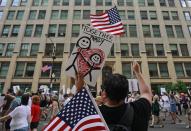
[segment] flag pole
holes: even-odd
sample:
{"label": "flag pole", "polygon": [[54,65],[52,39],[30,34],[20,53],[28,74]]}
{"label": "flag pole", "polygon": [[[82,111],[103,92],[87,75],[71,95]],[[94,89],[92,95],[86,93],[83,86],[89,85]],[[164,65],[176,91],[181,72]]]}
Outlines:
{"label": "flag pole", "polygon": [[102,120],[102,122],[103,122],[105,126],[107,131],[110,131],[108,126],[104,118],[99,109],[99,107],[98,107],[96,102],[95,101],[95,100],[92,95],[87,84],[86,83],[85,88],[93,104],[96,109],[96,110],[100,116]]}

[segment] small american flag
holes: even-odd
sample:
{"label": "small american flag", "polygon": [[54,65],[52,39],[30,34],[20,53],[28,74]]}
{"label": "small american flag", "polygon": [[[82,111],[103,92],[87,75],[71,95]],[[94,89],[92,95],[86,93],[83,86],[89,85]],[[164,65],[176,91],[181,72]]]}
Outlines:
{"label": "small american flag", "polygon": [[114,7],[112,8],[106,12],[102,14],[98,15],[90,15],[91,21],[92,26],[97,29],[107,32],[114,35],[119,35],[124,34],[125,31],[124,30],[123,25],[121,21],[120,16],[118,12],[116,7]]}
{"label": "small american flag", "polygon": [[52,119],[49,123],[44,129],[44,131],[95,131],[99,130],[106,131],[107,128],[106,128],[93,103],[85,88],[84,88],[74,96],[64,107],[57,115],[56,117]]}
{"label": "small american flag", "polygon": [[46,65],[41,68],[42,72],[46,72],[46,71],[51,69],[53,67],[50,65]]}

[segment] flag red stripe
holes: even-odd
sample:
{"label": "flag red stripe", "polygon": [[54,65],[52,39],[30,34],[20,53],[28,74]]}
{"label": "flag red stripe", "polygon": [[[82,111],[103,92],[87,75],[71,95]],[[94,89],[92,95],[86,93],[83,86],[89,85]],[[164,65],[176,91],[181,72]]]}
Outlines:
{"label": "flag red stripe", "polygon": [[59,119],[47,130],[49,131],[51,131],[63,120]]}
{"label": "flag red stripe", "polygon": [[112,26],[108,27],[102,27],[98,29],[102,29],[100,30],[105,29],[114,28],[119,26],[123,26],[122,23],[119,23],[119,25],[115,25],[111,27]]}
{"label": "flag red stripe", "polygon": [[105,19],[110,18],[108,16],[98,17],[97,18],[93,16],[90,16],[91,20],[93,20],[97,19],[95,20],[99,19],[97,20],[101,19]]}
{"label": "flag red stripe", "polygon": [[82,130],[85,131],[95,131],[102,130],[106,130],[106,128],[102,126],[94,126],[96,127],[92,127]]}
{"label": "flag red stripe", "polygon": [[76,129],[77,130],[83,126],[90,123],[98,122],[102,122],[100,118],[95,118],[97,119],[93,119],[87,120],[80,124]]}
{"label": "flag red stripe", "polygon": [[53,123],[52,122],[56,117],[57,116],[53,117],[50,121],[42,130],[46,129],[48,126],[49,125],[51,124],[49,123]]}
{"label": "flag red stripe", "polygon": [[65,123],[58,131],[62,131],[67,127],[69,126]]}
{"label": "flag red stripe", "polygon": [[118,29],[112,30],[113,29],[110,30],[105,31],[107,32],[112,32],[121,31],[119,30],[123,31],[123,28]]}
{"label": "flag red stripe", "polygon": [[94,23],[100,23],[98,22],[102,23],[100,22],[106,23],[104,22],[109,22],[109,20],[106,20],[102,21],[91,21],[92,25]]}
{"label": "flag red stripe", "polygon": [[98,14],[94,15],[92,14],[89,16],[101,16],[107,14],[106,11],[105,13]]}

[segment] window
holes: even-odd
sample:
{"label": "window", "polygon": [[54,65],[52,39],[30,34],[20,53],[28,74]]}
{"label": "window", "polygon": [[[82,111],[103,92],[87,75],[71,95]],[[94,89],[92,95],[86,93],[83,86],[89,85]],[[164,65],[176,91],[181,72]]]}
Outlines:
{"label": "window", "polygon": [[167,63],[159,63],[160,76],[163,77],[169,77],[168,68]]}
{"label": "window", "polygon": [[174,0],[168,0],[168,3],[170,7],[175,7],[175,4]]}
{"label": "window", "polygon": [[12,56],[15,44],[13,43],[8,43],[5,56],[10,56],[8,57]]}
{"label": "window", "polygon": [[64,37],[66,33],[66,25],[64,24],[60,24],[58,30],[58,36],[63,36]]}
{"label": "window", "polygon": [[24,12],[25,11],[21,10],[17,12],[16,20],[22,20],[23,18]]}
{"label": "window", "polygon": [[128,34],[127,29],[127,25],[123,25],[125,33],[121,36],[123,37],[127,37]]}
{"label": "window", "polygon": [[150,77],[158,77],[159,75],[158,74],[157,63],[150,63],[148,64],[149,68],[149,71]]}
{"label": "window", "polygon": [[96,5],[99,6],[103,6],[103,0],[96,0]]}
{"label": "window", "polygon": [[188,77],[191,77],[191,63],[184,63],[185,67],[185,70]]}
{"label": "window", "polygon": [[131,44],[131,50],[132,56],[140,56],[139,51],[139,44],[133,43],[135,44]]}
{"label": "window", "polygon": [[172,56],[179,56],[179,54],[177,44],[170,44],[170,48],[171,50]]}
{"label": "window", "polygon": [[186,1],[184,0],[180,0],[181,5],[182,7],[186,7],[187,5],[186,6]]}
{"label": "window", "polygon": [[122,20],[126,19],[125,10],[120,10],[118,11],[120,16],[120,17]]}
{"label": "window", "polygon": [[63,20],[67,19],[68,17],[68,10],[61,10],[61,12],[60,19]]}
{"label": "window", "polygon": [[118,0],[117,2],[118,6],[124,6],[124,0]]}
{"label": "window", "polygon": [[33,26],[34,25],[27,25],[26,27],[24,36],[27,37],[31,37],[32,36]]}
{"label": "window", "polygon": [[7,62],[4,62],[0,63],[0,77],[7,77],[8,70],[9,68],[9,63]]}
{"label": "window", "polygon": [[18,36],[19,31],[20,27],[20,25],[13,25],[13,27],[12,31],[11,36],[15,37]]}
{"label": "window", "polygon": [[139,7],[140,6],[145,6],[145,0],[138,0]]}
{"label": "window", "polygon": [[168,11],[162,11],[164,21],[165,20],[170,20],[170,16]]}
{"label": "window", "polygon": [[61,63],[55,63],[52,69],[52,71],[55,75],[55,78],[60,78],[61,72]]}
{"label": "window", "polygon": [[19,6],[20,2],[20,0],[13,0],[12,5],[13,6]]}
{"label": "window", "polygon": [[81,11],[79,10],[74,10],[73,20],[74,19],[81,19]]}
{"label": "window", "polygon": [[177,77],[185,77],[184,71],[183,68],[182,63],[175,63],[174,66],[175,64],[175,69]]}
{"label": "window", "polygon": [[40,4],[40,0],[33,0],[33,1],[32,5],[35,6],[39,6]]}
{"label": "window", "polygon": [[179,20],[178,12],[176,11],[171,11],[172,20]]}
{"label": "window", "polygon": [[148,6],[154,6],[154,0],[147,0],[148,4]]}
{"label": "window", "polygon": [[131,63],[122,63],[122,72],[125,77],[126,75],[126,78],[132,78],[132,74],[131,71],[132,73],[131,67]]}
{"label": "window", "polygon": [[184,56],[189,56],[189,54],[187,44],[180,44],[180,49],[183,57]]}
{"label": "window", "polygon": [[28,1],[29,0],[21,0],[20,6],[21,5],[22,6],[26,6]]}
{"label": "window", "polygon": [[84,4],[85,6],[89,6],[90,4],[90,0],[84,0]]}
{"label": "window", "polygon": [[188,25],[188,29],[191,37],[191,25]]}
{"label": "window", "polygon": [[7,20],[13,20],[15,12],[16,11],[9,11],[7,16]]}
{"label": "window", "polygon": [[165,0],[159,0],[160,4],[160,6],[166,6],[166,4]]}
{"label": "window", "polygon": [[2,20],[3,16],[3,11],[0,11],[0,20]]}
{"label": "window", "polygon": [[55,24],[51,24],[49,25],[48,36],[51,37],[55,37],[57,30],[57,25]]}
{"label": "window", "polygon": [[2,36],[8,37],[10,29],[11,26],[9,25],[4,25],[2,33]]}
{"label": "window", "polygon": [[9,0],[1,0],[0,2],[0,6],[6,6],[8,1]]}
{"label": "window", "polygon": [[103,10],[96,10],[96,14],[102,14],[103,12]]}
{"label": "window", "polygon": [[80,25],[79,24],[75,24],[73,25],[72,26],[72,37],[78,37],[80,32]]}
{"label": "window", "polygon": [[129,48],[127,43],[121,43],[121,56],[124,57],[129,56]]}
{"label": "window", "polygon": [[114,44],[113,44],[109,53],[108,57],[114,57]]}
{"label": "window", "polygon": [[56,48],[55,55],[59,57],[63,57],[64,48],[64,44],[56,44]]}
{"label": "window", "polygon": [[133,6],[133,0],[126,0],[127,7],[128,6]]}
{"label": "window", "polygon": [[37,56],[37,55],[39,48],[39,43],[32,43],[32,44],[30,52],[30,56]]}
{"label": "window", "polygon": [[151,20],[156,20],[157,18],[157,16],[156,11],[149,11],[149,15]]}
{"label": "window", "polygon": [[29,16],[29,20],[33,20],[37,18],[36,17],[37,11],[35,10],[31,10]]}
{"label": "window", "polygon": [[62,5],[67,6],[69,5],[69,0],[63,0],[62,3]]}
{"label": "window", "polygon": [[153,36],[156,37],[161,37],[160,29],[159,25],[152,25],[153,32]]}
{"label": "window", "polygon": [[62,0],[54,0],[53,3],[54,6],[59,6],[61,1]]}
{"label": "window", "polygon": [[182,27],[181,25],[175,25],[176,34],[178,38],[183,38],[184,36],[183,32]]}
{"label": "window", "polygon": [[153,44],[145,44],[145,47],[147,56],[154,56],[154,53]]}
{"label": "window", "polygon": [[128,10],[127,12],[127,16],[129,20],[134,20],[135,18],[135,14],[134,10]]}
{"label": "window", "polygon": [[105,0],[105,6],[112,6],[112,0]]}
{"label": "window", "polygon": [[54,46],[53,42],[52,44],[46,44],[45,50],[45,54],[43,55],[51,57],[52,55],[53,50]]}
{"label": "window", "polygon": [[78,6],[82,5],[82,0],[75,0],[75,5]]}
{"label": "window", "polygon": [[90,10],[83,10],[83,19],[89,19],[90,17]]}
{"label": "window", "polygon": [[5,44],[4,43],[0,43],[0,56],[3,56],[4,54]]}
{"label": "window", "polygon": [[136,25],[129,25],[129,33],[130,37],[137,37],[137,32]]}
{"label": "window", "polygon": [[176,37],[174,35],[174,34],[172,25],[168,25],[164,26],[166,27],[167,36],[170,38]]}
{"label": "window", "polygon": [[40,10],[38,15],[38,19],[45,19],[46,14],[46,10]]}
{"label": "window", "polygon": [[34,72],[35,68],[35,63],[20,62],[17,62],[15,73],[15,75],[13,76],[18,77],[33,77]]}
{"label": "window", "polygon": [[190,7],[191,7],[191,0],[187,0],[187,6]]}
{"label": "window", "polygon": [[59,10],[52,10],[51,17],[52,20],[55,20],[59,18]]}
{"label": "window", "polygon": [[191,12],[187,11],[182,12],[184,13],[185,19],[186,20],[190,21],[191,19],[190,13]]}
{"label": "window", "polygon": [[143,20],[147,20],[148,19],[147,12],[148,11],[140,11],[141,19]]}
{"label": "window", "polygon": [[142,25],[143,31],[144,38],[145,37],[151,37],[150,26],[148,25]]}
{"label": "window", "polygon": [[30,43],[22,43],[21,46],[20,52],[20,56],[28,56],[29,44]]}
{"label": "window", "polygon": [[164,48],[163,44],[158,44],[154,45],[156,46],[156,52],[157,56],[165,56],[164,49]]}
{"label": "window", "polygon": [[34,33],[34,37],[41,37],[43,28],[43,25],[41,23],[40,25],[36,25],[35,32]]}
{"label": "window", "polygon": [[42,6],[48,6],[48,0],[42,0],[41,3]]}

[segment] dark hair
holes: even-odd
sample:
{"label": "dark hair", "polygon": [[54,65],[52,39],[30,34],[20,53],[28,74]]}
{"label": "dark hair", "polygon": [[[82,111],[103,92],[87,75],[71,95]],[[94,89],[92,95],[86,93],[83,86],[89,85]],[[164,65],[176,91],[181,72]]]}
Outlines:
{"label": "dark hair", "polygon": [[29,98],[29,94],[23,94],[21,98],[21,105],[28,105]]}
{"label": "dark hair", "polygon": [[110,74],[112,75],[108,75],[104,82],[102,86],[105,91],[106,92],[109,99],[112,100],[119,101],[124,100],[128,93],[128,81],[125,76],[118,74]]}

